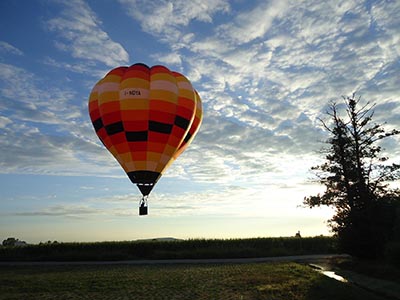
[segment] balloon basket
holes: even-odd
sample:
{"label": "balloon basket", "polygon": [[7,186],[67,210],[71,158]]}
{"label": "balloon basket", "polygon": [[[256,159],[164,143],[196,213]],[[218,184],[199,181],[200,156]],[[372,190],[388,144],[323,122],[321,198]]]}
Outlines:
{"label": "balloon basket", "polygon": [[148,215],[148,208],[147,201],[147,197],[143,197],[140,202],[139,211],[139,216]]}
{"label": "balloon basket", "polygon": [[140,206],[139,209],[139,215],[142,216],[144,215],[148,215],[148,207],[146,206]]}

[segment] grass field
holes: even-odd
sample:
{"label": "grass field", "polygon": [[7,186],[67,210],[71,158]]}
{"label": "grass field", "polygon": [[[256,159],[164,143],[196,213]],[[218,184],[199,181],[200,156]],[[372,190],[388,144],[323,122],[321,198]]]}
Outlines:
{"label": "grass field", "polygon": [[343,299],[362,300],[379,300],[383,298],[373,295],[353,285],[339,282],[324,276],[307,266],[294,263],[260,263],[255,264],[195,265],[154,265],[143,266],[123,265],[61,266],[38,266],[0,267],[0,299],[141,299],[267,299],[280,299],[339,300]]}

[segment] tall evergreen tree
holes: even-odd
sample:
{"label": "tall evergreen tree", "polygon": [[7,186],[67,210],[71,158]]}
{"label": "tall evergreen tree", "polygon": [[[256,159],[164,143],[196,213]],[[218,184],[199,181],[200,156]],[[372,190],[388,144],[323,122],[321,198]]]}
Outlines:
{"label": "tall evergreen tree", "polygon": [[366,104],[360,108],[360,98],[354,96],[343,98],[345,106],[344,110],[336,103],[330,104],[327,114],[332,122],[321,122],[330,135],[326,143],[330,146],[325,150],[325,162],[312,168],[315,172],[320,183],[327,187],[323,194],[304,198],[304,204],[310,207],[325,205],[335,207],[336,213],[329,223],[333,231],[338,237],[342,250],[357,256],[374,257],[382,254],[385,243],[392,238],[396,215],[395,207],[399,205],[400,200],[400,189],[390,189],[388,182],[400,179],[400,164],[388,163],[388,157],[383,156],[380,141],[395,135],[400,134],[399,130],[386,131],[381,124],[372,123],[374,105]]}

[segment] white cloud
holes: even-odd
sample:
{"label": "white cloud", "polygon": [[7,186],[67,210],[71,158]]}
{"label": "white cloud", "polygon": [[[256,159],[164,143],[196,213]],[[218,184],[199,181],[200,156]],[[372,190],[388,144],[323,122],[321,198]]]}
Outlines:
{"label": "white cloud", "polygon": [[212,22],[212,18],[214,14],[221,11],[225,12],[229,10],[229,3],[225,0],[192,0],[194,1],[177,0],[172,2],[168,1],[153,1],[149,2],[144,0],[119,0],[122,6],[128,11],[129,15],[140,22],[143,30],[147,32],[158,34],[162,33],[171,32],[173,28],[177,28],[180,26],[187,26],[191,21],[195,20],[203,22]]}
{"label": "white cloud", "polygon": [[73,0],[66,2],[62,2],[64,9],[59,17],[51,19],[47,23],[48,29],[57,33],[62,39],[55,41],[57,47],[62,50],[70,52],[73,57],[86,60],[91,60],[101,62],[112,68],[120,64],[126,64],[129,60],[129,55],[122,45],[112,40],[108,34],[101,28],[101,22],[96,15],[86,3],[80,0]]}
{"label": "white cloud", "polygon": [[231,22],[221,25],[217,29],[218,35],[225,40],[227,39],[237,45],[247,43],[256,39],[264,37],[264,36],[271,27],[275,18],[284,15],[284,13],[288,8],[288,1],[269,1],[251,9],[252,10],[239,13]]}
{"label": "white cloud", "polygon": [[223,40],[215,36],[210,36],[212,37],[207,37],[203,39],[198,40],[194,40],[187,44],[187,46],[192,52],[196,52],[203,56],[207,56],[210,58],[219,58],[223,57],[224,53],[234,49],[234,48]]}
{"label": "white cloud", "polygon": [[183,0],[169,1],[159,0],[161,1],[131,0],[119,0],[124,10],[134,19],[140,23],[142,30],[156,36],[162,41],[169,43],[172,49],[176,50],[187,46],[193,38],[193,32],[190,31],[189,25],[195,22],[212,23],[215,14],[228,12],[230,8],[228,0],[201,0],[187,1]]}
{"label": "white cloud", "polygon": [[96,62],[91,60],[87,61],[81,61],[73,63],[58,61],[53,58],[49,57],[45,57],[42,62],[46,65],[76,73],[87,75],[92,77],[97,80],[102,77],[109,71],[109,67],[101,68],[96,66]]}
{"label": "white cloud", "polygon": [[44,217],[42,216],[51,217],[67,217],[74,218],[87,217],[93,215],[104,215],[105,213],[103,209],[91,207],[86,205],[74,205],[68,204],[70,205],[58,205],[46,207],[42,209],[22,212],[18,212],[14,213],[15,216],[26,217]]}
{"label": "white cloud", "polygon": [[0,53],[10,53],[14,55],[21,56],[23,55],[23,52],[19,49],[8,43],[3,41],[0,41]]}
{"label": "white cloud", "polygon": [[400,34],[398,29],[400,25],[400,19],[392,16],[399,15],[400,11],[400,4],[394,0],[393,2],[389,1],[390,2],[383,2],[378,4],[380,5],[374,3],[371,8],[371,14],[373,21],[372,26],[376,26],[376,30],[379,34],[378,41],[378,45],[382,48],[384,56],[387,60],[393,60],[399,57],[400,53]]}
{"label": "white cloud", "polygon": [[[65,87],[61,88],[49,85],[48,81],[24,69],[6,64],[0,64],[0,108],[7,117],[1,116],[0,121],[2,133],[0,141],[0,150],[2,154],[0,159],[1,173],[49,174],[60,175],[100,174],[118,175],[118,166],[103,147],[99,143],[86,117],[83,119],[87,122],[82,123],[82,108],[73,103],[77,94]],[[101,169],[96,167],[102,165]]]}
{"label": "white cloud", "polygon": [[110,156],[105,149],[95,144],[73,136],[62,136],[46,134],[31,125],[21,124],[19,125],[9,125],[4,129],[2,129],[2,137],[0,140],[0,150],[2,154],[0,160],[0,173],[33,174],[62,175],[96,175],[123,176],[119,171],[117,164]]}
{"label": "white cloud", "polygon": [[51,124],[61,124],[67,121],[69,117],[74,115],[79,114],[80,109],[75,106],[65,104],[72,100],[75,95],[73,91],[66,89],[62,90],[56,87],[49,86],[47,81],[35,76],[36,75],[22,68],[7,64],[0,64],[0,107],[5,110],[9,110],[9,116],[13,119]]}
{"label": "white cloud", "polygon": [[12,122],[9,118],[2,116],[0,116],[0,129],[2,129],[6,127],[8,125],[12,123]]}
{"label": "white cloud", "polygon": [[[310,153],[317,158],[316,150],[322,147],[321,141],[326,138],[316,119],[324,114],[326,103],[357,90],[362,92],[381,85],[379,93],[365,94],[369,101],[392,102],[398,94],[398,78],[390,68],[395,62],[392,41],[388,45],[382,44],[379,35],[370,35],[370,16],[364,5],[357,1],[350,1],[339,5],[328,3],[281,3],[282,7],[266,4],[235,14],[233,20],[216,26],[216,30],[204,38],[193,36],[186,49],[192,52],[193,56],[180,56],[190,67],[187,74],[193,74],[205,106],[205,118],[200,132],[196,140],[196,149],[187,151],[191,158],[183,157],[175,161],[177,173],[212,182],[231,182],[252,173],[283,174],[291,167],[304,175],[311,165],[297,164],[293,162]],[[389,41],[398,34],[388,31]],[[396,20],[386,9],[388,20]]]}
{"label": "white cloud", "polygon": [[151,56],[162,63],[166,63],[165,64],[170,66],[173,65],[181,65],[182,61],[180,56],[178,53],[174,52],[173,53],[163,54],[156,54]]}

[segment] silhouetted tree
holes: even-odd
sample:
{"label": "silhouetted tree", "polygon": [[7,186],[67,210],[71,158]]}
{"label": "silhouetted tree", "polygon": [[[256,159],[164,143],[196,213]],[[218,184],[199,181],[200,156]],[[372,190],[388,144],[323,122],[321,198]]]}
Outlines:
{"label": "silhouetted tree", "polygon": [[10,237],[8,238],[4,240],[3,239],[2,245],[5,246],[14,246],[15,244],[15,243],[19,240],[13,237]]}
{"label": "silhouetted tree", "polygon": [[3,240],[2,245],[6,247],[22,246],[26,246],[28,244],[24,241],[20,241],[19,239],[12,237],[6,238],[8,239]]}
{"label": "silhouetted tree", "polygon": [[386,131],[381,124],[372,123],[374,105],[368,103],[360,108],[360,99],[354,96],[344,98],[344,107],[335,103],[331,103],[327,112],[330,122],[321,121],[325,129],[329,132],[330,136],[326,143],[330,146],[322,151],[325,153],[325,162],[312,168],[315,172],[320,183],[327,187],[323,194],[304,198],[304,204],[310,207],[325,205],[335,207],[336,213],[329,222],[330,227],[337,236],[342,250],[357,256],[368,257],[375,257],[382,254],[385,243],[392,238],[396,215],[396,208],[399,204],[400,189],[390,189],[388,182],[400,179],[400,165],[387,163],[389,158],[381,155],[382,149],[379,142],[386,138],[399,134],[399,130]]}

